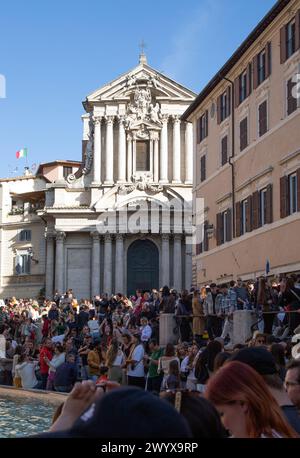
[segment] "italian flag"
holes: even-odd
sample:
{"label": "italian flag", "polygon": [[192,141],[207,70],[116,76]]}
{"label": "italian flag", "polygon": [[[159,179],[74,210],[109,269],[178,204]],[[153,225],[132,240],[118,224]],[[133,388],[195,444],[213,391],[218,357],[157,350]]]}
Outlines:
{"label": "italian flag", "polygon": [[16,153],[16,158],[18,159],[23,158],[27,158],[27,148],[24,148],[22,149],[17,152]]}

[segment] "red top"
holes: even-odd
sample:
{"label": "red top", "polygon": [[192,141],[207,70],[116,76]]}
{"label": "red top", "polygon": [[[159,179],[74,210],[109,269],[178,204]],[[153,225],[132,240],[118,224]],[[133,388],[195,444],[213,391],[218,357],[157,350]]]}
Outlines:
{"label": "red top", "polygon": [[45,338],[46,337],[48,336],[50,321],[48,319],[44,319],[44,321],[42,330],[42,334]]}
{"label": "red top", "polygon": [[41,374],[48,374],[49,368],[49,367],[45,361],[44,360],[45,355],[49,360],[51,360],[53,355],[52,356],[52,351],[48,348],[44,346],[44,347],[41,348],[39,357],[40,369]]}

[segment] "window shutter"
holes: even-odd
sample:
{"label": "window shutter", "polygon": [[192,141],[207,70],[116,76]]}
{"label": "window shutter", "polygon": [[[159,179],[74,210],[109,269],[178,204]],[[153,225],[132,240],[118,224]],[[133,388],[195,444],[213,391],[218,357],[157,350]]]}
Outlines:
{"label": "window shutter", "polygon": [[253,67],[253,89],[256,89],[258,86],[258,55],[256,55],[253,59],[252,65]]}
{"label": "window shutter", "polygon": [[205,181],[206,177],[206,156],[202,156],[201,159],[201,165],[200,163],[201,171],[201,182]]}
{"label": "window shutter", "polygon": [[284,176],[280,178],[280,217],[283,218],[289,215],[288,207],[288,176]]}
{"label": "window shutter", "polygon": [[296,14],[295,21],[295,48],[297,51],[300,47],[300,9],[299,9]]}
{"label": "window shutter", "polygon": [[205,130],[205,134],[207,134],[204,136],[208,136],[208,110],[206,110],[205,113],[205,128],[206,126]]}
{"label": "window shutter", "polygon": [[260,136],[264,135],[267,131],[267,103],[265,100],[259,107],[259,136]]}
{"label": "window shutter", "polygon": [[236,109],[240,104],[240,81],[238,76],[234,81],[234,103]]}
{"label": "window shutter", "polygon": [[294,112],[297,108],[297,98],[294,97],[292,93],[293,91],[293,89],[296,84],[296,82],[293,82],[291,78],[287,83],[287,114],[289,115]]}
{"label": "window shutter", "polygon": [[248,143],[248,139],[247,124],[247,118],[244,118],[240,123],[240,151],[241,151],[247,147]]}
{"label": "window shutter", "polygon": [[266,223],[270,225],[273,221],[273,208],[272,189],[272,184],[269,184],[267,187],[267,192],[266,196],[267,202],[266,219]]}
{"label": "window shutter", "polygon": [[226,92],[227,92],[227,107],[226,111],[227,116],[230,116],[231,112],[231,88],[229,85]]}
{"label": "window shutter", "polygon": [[204,234],[203,247],[203,251],[208,251],[209,249],[209,242],[208,235],[207,231],[208,221],[205,221],[204,224]]}
{"label": "window shutter", "polygon": [[247,69],[247,96],[249,96],[251,94],[252,90],[252,65],[253,64],[249,63]]}
{"label": "window shutter", "polygon": [[266,46],[265,52],[266,60],[266,78],[268,78],[270,76],[272,68],[271,69],[272,65],[271,50],[271,42],[268,42]]}
{"label": "window shutter", "polygon": [[259,226],[259,193],[257,190],[252,196],[252,214],[253,228],[254,230],[258,228]]}
{"label": "window shutter", "polygon": [[215,216],[217,216],[217,226],[216,230],[217,240],[217,244],[218,246],[222,244],[224,242],[222,241],[223,235],[223,220],[222,213],[219,213]]}
{"label": "window shutter", "polygon": [[248,203],[246,211],[246,232],[251,232],[252,230],[252,196],[250,195],[247,199]]}
{"label": "window shutter", "polygon": [[286,26],[285,26],[280,29],[280,61],[282,65],[286,60],[287,55],[286,40]]}
{"label": "window shutter", "polygon": [[201,143],[200,142],[200,118],[198,118],[196,124],[196,130],[197,140],[197,144]]}
{"label": "window shutter", "polygon": [[220,95],[217,99],[217,124],[219,125],[221,122],[221,97]]}
{"label": "window shutter", "polygon": [[297,171],[297,211],[300,212],[300,167]]}
{"label": "window shutter", "polygon": [[226,225],[226,235],[227,237],[226,241],[231,241],[232,239],[232,210],[230,209],[227,210]]}
{"label": "window shutter", "polygon": [[226,164],[228,160],[228,137],[226,136],[222,139],[221,146],[221,156],[222,166]]}
{"label": "window shutter", "polygon": [[242,204],[241,202],[237,202],[236,205],[236,237],[239,237],[241,234],[241,214]]}

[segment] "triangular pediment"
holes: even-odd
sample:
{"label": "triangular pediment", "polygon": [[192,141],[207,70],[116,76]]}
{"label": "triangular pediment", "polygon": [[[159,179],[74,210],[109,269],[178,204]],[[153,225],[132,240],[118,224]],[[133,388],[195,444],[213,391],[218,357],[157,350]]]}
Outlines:
{"label": "triangular pediment", "polygon": [[151,93],[155,96],[156,100],[161,101],[167,100],[170,101],[179,101],[191,103],[194,99],[196,95],[195,93],[150,67],[146,64],[140,64],[131,71],[122,75],[118,78],[90,94],[87,98],[87,102],[91,104],[102,102],[117,101],[129,101],[132,93],[135,88],[145,85],[151,89]]}

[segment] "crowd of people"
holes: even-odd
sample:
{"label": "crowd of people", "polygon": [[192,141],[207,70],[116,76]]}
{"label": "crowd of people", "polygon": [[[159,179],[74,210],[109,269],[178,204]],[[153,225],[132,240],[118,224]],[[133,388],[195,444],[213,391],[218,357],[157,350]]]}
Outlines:
{"label": "crowd of people", "polygon": [[[120,293],[109,297],[105,294],[90,300],[77,301],[71,289],[64,294],[56,292],[52,300],[38,301],[12,298],[4,301],[0,309],[0,383],[26,389],[36,389],[70,393],[65,404],[58,413],[49,434],[59,434],[63,431],[75,435],[73,428],[91,405],[96,403],[99,416],[104,404],[112,403],[120,396],[136,399],[140,403],[151,403],[151,409],[165,409],[165,413],[178,411],[178,426],[185,437],[298,437],[300,430],[300,277],[289,277],[270,285],[264,277],[253,283],[244,284],[240,279],[221,285],[212,284],[199,290],[183,291],[179,294],[165,286],[159,291],[137,291],[135,296],[127,297]],[[249,342],[233,343],[233,313],[237,310],[255,310],[261,319]],[[174,314],[174,327],[178,328],[179,338],[177,344],[169,343],[164,347],[160,345],[159,321],[164,313]],[[94,424],[88,432],[81,424],[77,435],[99,435],[93,414]],[[78,396],[83,399],[79,410],[75,408]],[[169,423],[168,437],[176,434]],[[137,419],[143,414],[136,412]],[[67,421],[72,416],[73,422]]]}

